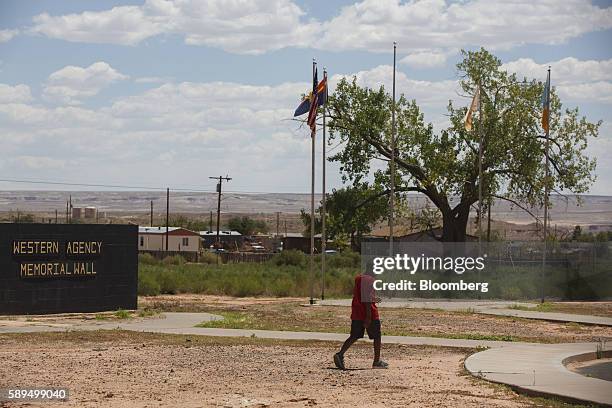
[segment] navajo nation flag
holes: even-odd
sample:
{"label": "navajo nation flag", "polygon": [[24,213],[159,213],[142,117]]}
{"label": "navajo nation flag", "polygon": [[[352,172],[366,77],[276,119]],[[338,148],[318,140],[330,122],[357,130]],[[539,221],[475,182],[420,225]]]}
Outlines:
{"label": "navajo nation flag", "polygon": [[547,80],[543,92],[541,100],[542,106],[542,122],[541,120],[542,127],[547,133],[549,132],[550,112],[550,70],[548,71]]}

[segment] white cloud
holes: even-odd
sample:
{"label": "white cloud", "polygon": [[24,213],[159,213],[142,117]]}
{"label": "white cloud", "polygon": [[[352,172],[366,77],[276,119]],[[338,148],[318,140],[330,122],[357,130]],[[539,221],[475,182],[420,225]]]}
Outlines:
{"label": "white cloud", "polygon": [[449,53],[441,51],[431,50],[420,50],[422,51],[417,51],[410,54],[400,60],[400,63],[416,69],[422,69],[440,67],[445,65],[447,58]]}
{"label": "white cloud", "polygon": [[560,60],[540,64],[529,58],[523,58],[503,64],[503,68],[512,73],[517,73],[517,77],[537,78],[541,80],[545,80],[548,67],[551,66],[551,82],[558,90],[561,97],[571,101],[586,101],[608,103],[612,103],[612,59],[604,60],[579,60],[573,57],[568,57]]}
{"label": "white cloud", "polygon": [[140,77],[135,79],[134,82],[139,83],[157,83],[170,82],[173,80],[170,78],[152,76],[148,76],[150,77]]}
{"label": "white cloud", "polygon": [[32,98],[29,86],[22,84],[12,86],[5,84],[0,84],[0,103],[16,103],[27,102],[31,100]]}
{"label": "white cloud", "polygon": [[[437,108],[435,110],[444,110],[449,99],[453,99],[457,96],[458,84],[457,80],[428,81],[411,79],[404,73],[400,71],[396,71],[396,88],[398,97],[402,92],[408,100],[415,99],[420,106]],[[388,65],[381,65],[374,68],[348,75],[334,75],[330,80],[330,84],[335,87],[338,81],[343,77],[352,78],[353,75],[357,77],[358,84],[376,89],[382,85],[384,86],[387,92],[391,92],[392,86],[392,66]]]}
{"label": "white cloud", "polygon": [[494,49],[508,48],[527,43],[553,44],[562,42],[585,33],[612,27],[612,6],[604,9],[592,5],[589,0],[543,1],[519,0],[510,2],[503,0],[480,0],[456,2],[447,2],[443,0],[432,0],[412,1],[402,3],[398,0],[365,0],[343,8],[339,15],[325,24],[325,35],[319,43],[324,47],[332,46],[336,49],[363,49],[373,51],[390,52],[393,40],[398,42],[398,53],[426,48],[441,49],[456,47],[483,46]]}
{"label": "white cloud", "polygon": [[8,42],[9,41],[19,33],[19,30],[13,29],[2,29],[4,30],[0,30],[0,43]]}
{"label": "white cloud", "polygon": [[66,160],[58,159],[44,156],[40,156],[22,155],[10,159],[10,163],[14,166],[20,168],[24,168],[36,170],[53,169],[63,169],[66,164]]}
{"label": "white cloud", "polygon": [[[502,49],[528,43],[557,44],[589,32],[612,28],[612,7],[602,8],[595,6],[588,0],[544,1],[518,0],[510,2],[503,0],[477,0],[457,2],[447,2],[443,0],[416,0],[405,2],[397,0],[365,0],[342,8],[338,15],[326,21],[307,19],[303,10],[291,0],[254,0],[250,1],[200,0],[146,0],[143,5],[115,7],[109,10],[57,16],[42,14],[35,17],[32,32],[69,41],[134,45],[159,34],[179,34],[187,44],[211,46],[235,53],[258,54],[287,47],[307,47],[338,50],[358,49],[379,52],[390,52],[392,41],[398,41],[399,54],[414,53],[406,62],[419,65],[441,63],[440,50],[481,45],[493,49]],[[424,49],[432,50],[433,61],[423,54]]]}
{"label": "white cloud", "polygon": [[[301,94],[309,89],[309,83],[286,83],[270,86],[225,82],[169,82],[132,95],[117,98],[109,105],[93,109],[77,106],[48,106],[28,101],[29,89],[20,96],[0,100],[0,135],[0,151],[10,152],[11,157],[20,157],[19,166],[11,161],[7,169],[26,177],[39,177],[44,169],[45,178],[63,180],[67,169],[78,168],[86,163],[88,180],[95,182],[111,181],[124,184],[163,185],[180,179],[183,184],[200,185],[202,174],[228,173],[250,191],[269,190],[302,191],[309,187],[310,145],[308,130],[291,120]],[[457,82],[453,80],[437,81],[418,81],[398,70],[397,75],[397,91],[418,102],[425,114],[425,120],[433,122],[436,128],[444,127],[447,120],[443,115],[448,99],[456,99]],[[383,83],[390,92],[392,66],[384,65],[355,73],[360,84],[376,88]],[[329,185],[338,185],[338,172],[329,166]],[[329,79],[331,92],[342,75],[335,75]],[[610,169],[609,160],[603,160],[599,172],[603,173]],[[607,154],[602,150],[594,150],[597,157]],[[40,157],[47,157],[56,161],[46,161]],[[126,173],[131,181],[125,182]],[[320,138],[316,150],[320,151]],[[600,149],[608,145],[602,142]]]}
{"label": "white cloud", "polygon": [[76,66],[67,66],[51,74],[44,86],[44,96],[48,99],[57,101],[68,104],[80,104],[80,99],[96,95],[100,90],[117,81],[123,80],[128,78],[128,76],[121,74],[105,62],[97,62],[85,68]]}
{"label": "white cloud", "polygon": [[141,6],[122,6],[99,12],[86,12],[61,16],[51,16],[45,13],[34,17],[32,31],[54,38],[77,42],[109,43],[127,45],[135,45],[148,38],[161,34],[181,34],[187,44],[212,46],[236,53],[257,54],[289,46],[302,46],[309,42],[317,31],[318,22],[302,22],[303,11],[290,0],[264,0],[242,1],[208,0],[203,1],[187,0],[148,0]]}
{"label": "white cloud", "polygon": [[167,23],[166,16],[158,16],[148,13],[146,7],[134,6],[120,6],[105,11],[93,12],[87,11],[80,14],[71,14],[60,16],[51,16],[46,13],[38,15],[33,18],[34,25],[31,30],[34,33],[42,34],[50,38],[61,39],[74,42],[103,43],[109,43],[127,45],[135,45],[145,39],[163,32]]}
{"label": "white cloud", "polygon": [[545,78],[548,67],[551,66],[552,75],[554,82],[561,83],[594,82],[592,81],[607,81],[612,80],[612,59],[597,61],[599,60],[579,60],[573,57],[568,57],[560,60],[539,64],[530,58],[523,58],[503,64],[503,68],[511,72],[517,73],[518,77],[539,78]]}

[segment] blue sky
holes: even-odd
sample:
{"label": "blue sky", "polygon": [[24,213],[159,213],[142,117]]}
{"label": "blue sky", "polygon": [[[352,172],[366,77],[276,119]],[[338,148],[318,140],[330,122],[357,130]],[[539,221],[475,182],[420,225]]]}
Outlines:
{"label": "blue sky", "polygon": [[[447,2],[440,0],[401,2],[396,0],[326,1],[257,0],[247,1],[190,0],[106,1],[4,1],[0,3],[0,131],[0,173],[6,178],[155,186],[192,186],[213,190],[208,175],[228,174],[234,177],[231,188],[237,191],[306,192],[309,188],[309,133],[288,119],[307,86],[313,56],[335,76],[358,74],[363,85],[390,84],[391,42],[398,40],[398,89],[421,104],[427,119],[440,129],[445,123],[444,113],[447,99],[463,104],[457,95],[455,66],[461,48],[472,49],[484,45],[517,73],[544,80],[546,64],[553,66],[553,80],[566,106],[578,106],[591,121],[604,120],[599,139],[592,142],[588,153],[598,159],[598,179],[590,193],[612,195],[612,2],[583,0],[506,2],[493,0]],[[329,165],[329,188],[341,186],[336,165]],[[41,188],[36,186],[1,183],[0,189]]]}

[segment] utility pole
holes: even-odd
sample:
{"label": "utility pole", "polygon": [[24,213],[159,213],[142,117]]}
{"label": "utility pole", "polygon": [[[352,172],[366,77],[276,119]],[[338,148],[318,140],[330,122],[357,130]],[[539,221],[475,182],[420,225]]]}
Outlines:
{"label": "utility pole", "polygon": [[396,49],[397,45],[395,41],[393,44],[393,78],[392,93],[393,97],[392,112],[391,146],[390,171],[390,194],[389,205],[390,209],[389,216],[389,256],[393,256],[394,219],[394,215],[395,175],[395,153],[396,145],[395,137],[396,125],[395,121],[396,97],[395,83],[396,79]]}
{"label": "utility pole", "polygon": [[167,188],[166,207],[166,226],[165,241],[165,245],[166,251],[168,251],[168,247],[169,221],[169,188]]}
{"label": "utility pole", "polygon": [[209,179],[213,179],[218,180],[217,187],[216,187],[218,195],[217,212],[216,235],[216,242],[218,248],[220,244],[220,217],[221,203],[222,187],[222,183],[224,180],[228,182],[233,178],[219,176],[217,177],[209,177]]}
{"label": "utility pole", "polygon": [[56,208],[55,210],[55,224],[59,223],[58,222],[58,212]]}
{"label": "utility pole", "polygon": [[277,240],[279,236],[280,220],[280,212],[276,212],[276,236]]}
{"label": "utility pole", "polygon": [[153,227],[153,202],[151,199],[150,204],[150,226]]}

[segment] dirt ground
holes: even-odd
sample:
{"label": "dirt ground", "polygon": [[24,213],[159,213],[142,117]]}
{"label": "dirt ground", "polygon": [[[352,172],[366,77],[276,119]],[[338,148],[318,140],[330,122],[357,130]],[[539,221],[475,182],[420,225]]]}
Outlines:
{"label": "dirt ground", "polygon": [[[517,395],[503,387],[495,386],[473,378],[463,372],[462,363],[469,350],[426,347],[384,346],[383,356],[390,364],[390,370],[371,370],[371,345],[359,344],[346,355],[349,371],[340,371],[333,367],[331,357],[338,344],[322,342],[284,342],[259,339],[237,339],[160,335],[119,331],[79,332],[0,335],[0,387],[15,386],[58,386],[70,388],[69,402],[34,404],[0,403],[2,407],[32,406],[91,407],[111,406],[130,407],[178,406],[183,407],[217,406],[230,407],[310,407],[314,406],[353,407],[357,406],[414,407],[466,406],[511,407],[534,406],[534,401]],[[558,406],[540,402],[536,406]]]}
{"label": "dirt ground", "polygon": [[[472,311],[456,312],[428,309],[394,308],[381,308],[380,312],[383,323],[383,334],[392,335],[401,335],[467,338],[489,340],[556,342],[596,341],[601,338],[612,339],[612,327],[585,325],[573,323],[560,323],[511,317],[484,315]],[[217,327],[336,332],[348,332],[350,325],[350,307],[328,306],[302,307],[306,300],[291,298],[239,298],[199,295],[163,295],[159,296],[139,298],[139,307],[156,309],[162,311],[197,311],[223,314],[226,318],[224,322],[211,323]]]}

